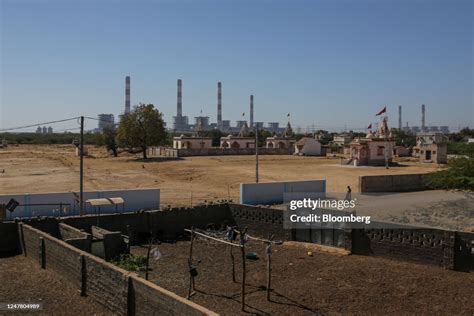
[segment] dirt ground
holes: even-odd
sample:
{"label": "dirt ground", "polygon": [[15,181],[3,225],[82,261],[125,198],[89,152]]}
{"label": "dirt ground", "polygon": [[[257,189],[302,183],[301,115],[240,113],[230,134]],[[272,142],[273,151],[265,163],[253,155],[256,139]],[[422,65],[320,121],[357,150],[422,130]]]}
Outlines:
{"label": "dirt ground", "polygon": [[[240,313],[241,265],[240,249],[235,248],[236,276],[236,283],[232,282],[230,251],[228,246],[207,241],[197,241],[193,249],[193,258],[197,265],[199,275],[196,278],[196,294],[191,297],[193,301],[224,315],[248,314],[265,315],[357,314],[369,314],[373,315],[398,314],[472,315],[474,311],[474,274],[450,271],[434,266],[421,265],[378,258],[352,255],[348,256],[318,252],[314,253],[312,257],[308,256],[307,250],[288,245],[274,246],[272,260],[272,269],[271,302],[266,301],[266,261],[263,244],[253,242],[245,251],[258,253],[259,259],[255,261],[247,260],[246,301],[246,313]],[[164,257],[151,263],[150,281],[155,283],[184,297],[188,295],[189,276],[187,269],[187,261],[189,254],[189,242],[184,241],[174,244],[162,244],[157,246]],[[132,252],[146,254],[146,247],[135,247]]]}
{"label": "dirt ground", "polygon": [[[162,205],[187,206],[199,202],[230,198],[237,202],[239,195],[239,183],[255,182],[255,156],[245,156],[187,157],[179,160],[155,159],[145,162],[137,159],[135,155],[124,154],[117,158],[109,157],[103,148],[88,147],[90,156],[85,159],[85,190],[151,188],[160,188]],[[18,147],[12,146],[0,150],[0,193],[25,193],[75,191],[79,191],[79,158],[75,156],[75,147],[71,145],[23,145]],[[358,176],[363,175],[398,174],[407,173],[421,173],[435,170],[437,166],[429,164],[420,164],[412,162],[404,162],[398,167],[393,167],[388,171],[383,167],[354,167],[341,165],[341,158],[310,157],[266,155],[259,158],[260,182],[283,180],[327,179],[327,191],[332,192],[345,192],[348,184],[357,192]]]}
{"label": "dirt ground", "polygon": [[[81,297],[80,293],[77,289],[70,286],[67,281],[51,271],[47,269],[43,270],[38,267],[38,263],[30,258],[26,258],[22,255],[10,257],[0,257],[0,303],[43,303],[42,314],[51,315],[108,315],[110,312],[91,298],[87,297]],[[10,315],[13,313],[8,313],[0,310],[0,315]]]}

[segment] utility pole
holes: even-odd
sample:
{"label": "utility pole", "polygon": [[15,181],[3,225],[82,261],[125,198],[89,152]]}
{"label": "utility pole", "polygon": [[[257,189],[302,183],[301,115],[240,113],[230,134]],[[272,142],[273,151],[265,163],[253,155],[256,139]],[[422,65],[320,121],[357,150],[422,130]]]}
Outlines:
{"label": "utility pole", "polygon": [[84,116],[81,116],[80,119],[80,149],[79,147],[80,153],[80,202],[79,200],[80,206],[80,215],[82,216],[84,215],[84,211],[83,190],[83,162],[84,142]]}
{"label": "utility pole", "polygon": [[255,148],[256,166],[256,183],[260,182],[259,181],[259,168],[258,151],[258,127],[256,127],[255,130]]}
{"label": "utility pole", "polygon": [[384,138],[385,144],[384,149],[385,161],[385,165],[386,169],[389,169],[388,152],[388,130],[387,117],[386,115],[383,119],[383,123],[382,123],[384,127]]}

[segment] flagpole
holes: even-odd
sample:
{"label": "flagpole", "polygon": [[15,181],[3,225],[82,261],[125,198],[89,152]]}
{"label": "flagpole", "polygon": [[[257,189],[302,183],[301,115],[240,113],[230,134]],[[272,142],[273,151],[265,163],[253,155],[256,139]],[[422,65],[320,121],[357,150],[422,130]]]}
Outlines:
{"label": "flagpole", "polygon": [[[388,131],[386,130],[384,134],[385,146],[385,165],[386,169],[389,169],[388,156]],[[384,116],[384,129],[386,126],[388,130],[388,124],[386,123],[387,119],[387,116]]]}

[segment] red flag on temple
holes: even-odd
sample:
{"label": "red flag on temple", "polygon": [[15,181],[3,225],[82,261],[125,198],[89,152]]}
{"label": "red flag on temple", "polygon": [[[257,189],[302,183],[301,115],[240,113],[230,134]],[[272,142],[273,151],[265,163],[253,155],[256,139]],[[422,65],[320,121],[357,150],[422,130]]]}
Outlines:
{"label": "red flag on temple", "polygon": [[368,127],[367,128],[367,129],[371,129],[372,127],[372,123],[370,123]]}
{"label": "red flag on temple", "polygon": [[376,114],[376,116],[378,116],[382,114],[386,113],[386,105],[381,111]]}

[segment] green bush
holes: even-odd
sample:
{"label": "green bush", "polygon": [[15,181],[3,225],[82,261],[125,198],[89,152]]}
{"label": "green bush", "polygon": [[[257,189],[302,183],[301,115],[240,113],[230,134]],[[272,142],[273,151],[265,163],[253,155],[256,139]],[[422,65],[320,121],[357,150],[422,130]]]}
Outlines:
{"label": "green bush", "polygon": [[141,270],[146,267],[146,256],[142,255],[126,254],[121,254],[119,257],[111,261],[113,264],[119,267],[128,271],[137,271]]}
{"label": "green bush", "polygon": [[467,190],[474,191],[474,158],[457,158],[449,160],[446,169],[441,170],[431,174],[428,177],[428,187],[435,189],[452,189]]}

